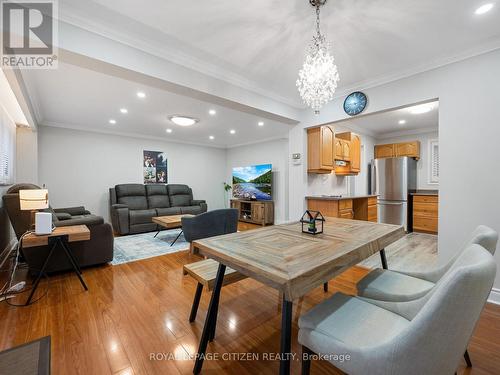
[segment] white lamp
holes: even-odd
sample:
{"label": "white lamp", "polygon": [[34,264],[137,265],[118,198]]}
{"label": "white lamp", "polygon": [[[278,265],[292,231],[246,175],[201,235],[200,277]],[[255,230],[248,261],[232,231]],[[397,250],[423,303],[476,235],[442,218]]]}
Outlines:
{"label": "white lamp", "polygon": [[48,190],[44,189],[32,189],[28,190],[19,190],[20,208],[22,210],[31,210],[31,226],[35,225],[35,234],[50,234],[52,231],[52,217],[51,213],[37,213],[37,210],[49,208]]}

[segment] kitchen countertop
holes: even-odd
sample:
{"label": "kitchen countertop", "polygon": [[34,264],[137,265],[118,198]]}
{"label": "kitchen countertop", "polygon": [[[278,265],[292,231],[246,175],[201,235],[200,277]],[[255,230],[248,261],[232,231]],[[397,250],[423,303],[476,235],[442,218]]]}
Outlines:
{"label": "kitchen countertop", "polygon": [[366,195],[344,196],[338,197],[340,196],[330,196],[326,195],[314,196],[306,196],[307,201],[308,200],[330,200],[337,201],[341,200],[358,199],[368,198],[372,197],[376,197],[378,195],[369,194],[371,195]]}
{"label": "kitchen countertop", "polygon": [[435,196],[439,195],[439,191],[437,190],[417,190],[410,192],[410,195],[426,195]]}

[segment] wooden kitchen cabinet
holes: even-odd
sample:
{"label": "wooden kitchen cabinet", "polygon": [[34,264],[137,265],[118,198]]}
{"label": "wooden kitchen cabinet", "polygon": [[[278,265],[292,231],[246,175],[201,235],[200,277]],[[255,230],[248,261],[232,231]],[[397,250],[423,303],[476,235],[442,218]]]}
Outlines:
{"label": "wooden kitchen cabinet", "polygon": [[[356,175],[360,173],[361,163],[361,141],[359,136],[355,134],[350,132],[336,134],[336,156],[338,152],[341,156],[335,158],[339,160],[346,161],[347,165],[343,166],[335,165],[335,174],[341,176],[352,175]],[[343,154],[349,153],[348,158]]]}
{"label": "wooden kitchen cabinet", "polygon": [[327,125],[315,128],[308,129],[308,173],[319,173],[324,174],[331,173],[334,169],[334,153],[335,147],[334,143],[335,137],[333,127]]}
{"label": "wooden kitchen cabinet", "polygon": [[410,142],[406,142],[391,144],[375,145],[375,158],[405,157],[404,156],[420,159],[420,141],[412,141]]}
{"label": "wooden kitchen cabinet", "polygon": [[413,208],[413,213],[412,217],[413,221],[413,231],[436,234],[438,233],[438,210],[439,200],[437,195],[414,195],[412,204]]}
{"label": "wooden kitchen cabinet", "polygon": [[375,158],[388,158],[395,157],[395,145],[393,144],[386,144],[384,145],[375,145]]}
{"label": "wooden kitchen cabinet", "polygon": [[410,142],[400,143],[396,144],[396,157],[400,157],[405,156],[409,157],[418,158],[420,157],[420,142],[418,141],[412,141],[414,142]]}
{"label": "wooden kitchen cabinet", "polygon": [[349,198],[331,199],[319,197],[307,197],[307,206],[309,210],[319,211],[326,217],[336,217],[340,218],[360,220],[377,222],[377,198],[374,196],[362,196]]}
{"label": "wooden kitchen cabinet", "polygon": [[340,139],[342,138],[338,138],[337,139],[338,135],[336,135],[335,142],[335,160],[346,161],[350,161],[351,159],[351,147],[350,140]]}

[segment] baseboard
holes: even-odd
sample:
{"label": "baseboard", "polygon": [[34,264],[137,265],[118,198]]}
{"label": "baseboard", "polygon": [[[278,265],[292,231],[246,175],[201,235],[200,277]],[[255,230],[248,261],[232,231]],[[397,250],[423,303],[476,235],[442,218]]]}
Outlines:
{"label": "baseboard", "polygon": [[12,238],[8,245],[3,249],[0,255],[0,268],[3,266],[8,257],[12,250],[17,244],[17,240],[14,236],[14,238]]}
{"label": "baseboard", "polygon": [[494,288],[493,288],[489,296],[488,301],[490,303],[500,305],[500,289]]}

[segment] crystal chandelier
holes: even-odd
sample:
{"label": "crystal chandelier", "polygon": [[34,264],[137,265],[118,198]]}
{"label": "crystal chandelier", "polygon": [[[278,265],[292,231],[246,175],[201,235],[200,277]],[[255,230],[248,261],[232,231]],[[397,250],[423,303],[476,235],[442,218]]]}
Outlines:
{"label": "crystal chandelier", "polygon": [[296,82],[297,87],[301,97],[305,104],[310,107],[318,114],[323,105],[332,100],[339,80],[338,68],[335,64],[333,55],[330,52],[329,44],[326,40],[325,36],[321,34],[320,27],[320,6],[325,4],[327,0],[309,0],[310,4],[316,7],[316,34],[313,38],[311,43],[302,68],[299,72],[299,77]]}

